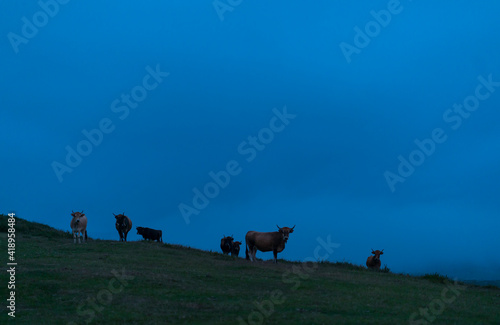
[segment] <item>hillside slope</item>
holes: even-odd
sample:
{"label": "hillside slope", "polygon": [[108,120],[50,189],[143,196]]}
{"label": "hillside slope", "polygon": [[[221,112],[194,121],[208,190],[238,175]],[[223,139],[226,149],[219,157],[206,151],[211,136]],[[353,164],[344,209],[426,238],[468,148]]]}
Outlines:
{"label": "hillside slope", "polygon": [[[145,242],[127,242],[92,240],[85,244],[74,244],[70,234],[46,226],[16,219],[16,323],[27,324],[143,324],[345,324],[426,324],[425,317],[434,324],[500,324],[500,289],[454,284],[439,276],[429,276],[428,279],[367,270],[363,268],[344,264],[316,263],[294,263],[283,261],[276,265],[268,261],[253,263],[215,253],[165,244]],[[6,216],[0,216],[0,236],[4,268],[7,261]],[[0,272],[0,286],[7,288],[8,272]],[[5,308],[0,319],[12,321]]]}

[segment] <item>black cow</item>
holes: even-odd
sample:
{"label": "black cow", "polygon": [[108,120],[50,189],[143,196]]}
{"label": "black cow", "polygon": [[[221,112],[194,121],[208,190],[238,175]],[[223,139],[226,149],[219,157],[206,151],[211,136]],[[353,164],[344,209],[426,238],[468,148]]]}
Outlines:
{"label": "black cow", "polygon": [[233,243],[233,244],[231,252],[231,256],[235,256],[238,257],[240,250],[240,246],[242,243],[243,242],[236,241],[234,242]]}
{"label": "black cow", "polygon": [[233,244],[234,239],[233,236],[225,236],[221,239],[221,243],[220,246],[223,252],[223,254],[227,254],[226,255],[232,252]]}
{"label": "black cow", "polygon": [[143,236],[143,239],[150,240],[157,240],[158,242],[162,242],[162,231],[160,230],[155,230],[150,228],[144,227],[136,227],[137,231],[137,234],[139,234]]}
{"label": "black cow", "polygon": [[118,232],[120,237],[120,241],[127,241],[127,235],[130,230],[131,230],[132,226],[132,222],[130,218],[124,215],[124,213],[122,214],[117,215],[113,213],[115,217],[116,221],[115,226]]}

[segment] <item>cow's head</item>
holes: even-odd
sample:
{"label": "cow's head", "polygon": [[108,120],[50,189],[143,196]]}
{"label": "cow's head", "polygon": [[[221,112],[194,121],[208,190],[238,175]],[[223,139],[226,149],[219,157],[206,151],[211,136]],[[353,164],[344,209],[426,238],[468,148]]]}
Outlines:
{"label": "cow's head", "polygon": [[127,227],[128,225],[128,220],[124,214],[125,213],[119,214],[117,215],[113,213],[116,219],[116,224],[120,227]]}
{"label": "cow's head", "polygon": [[80,218],[85,217],[85,215],[82,209],[82,212],[76,212],[72,211],[71,216],[72,214],[72,217],[76,224],[78,224],[80,222]]}
{"label": "cow's head", "polygon": [[289,237],[289,234],[292,233],[295,227],[295,224],[292,228],[286,227],[280,228],[277,224],[278,229],[280,234],[281,232],[283,241],[287,241]]}
{"label": "cow's head", "polygon": [[137,233],[138,234],[142,234],[144,228],[142,227],[136,227]]}
{"label": "cow's head", "polygon": [[374,258],[373,261],[375,262],[379,262],[380,260],[380,256],[381,254],[382,256],[384,248],[382,251],[378,250],[374,251],[372,248],[372,254],[374,254]]}
{"label": "cow's head", "polygon": [[233,242],[233,247],[240,249],[239,248],[242,243],[243,242],[235,241],[237,242]]}
{"label": "cow's head", "polygon": [[222,241],[224,245],[228,245],[230,248],[232,244],[233,245],[234,238],[231,234],[231,236],[226,236],[224,235],[222,239]]}

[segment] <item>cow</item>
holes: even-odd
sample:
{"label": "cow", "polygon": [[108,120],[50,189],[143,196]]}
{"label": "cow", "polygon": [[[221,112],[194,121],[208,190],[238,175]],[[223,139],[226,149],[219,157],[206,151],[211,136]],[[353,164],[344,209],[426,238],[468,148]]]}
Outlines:
{"label": "cow", "polygon": [[124,213],[118,215],[112,214],[115,216],[116,220],[115,226],[118,232],[120,237],[120,241],[127,241],[127,235],[130,230],[131,230],[132,226],[132,222],[130,218],[124,215]]}
{"label": "cow", "polygon": [[162,242],[162,231],[160,230],[155,230],[150,228],[144,227],[136,227],[137,233],[143,236],[143,239],[150,240],[157,240],[158,242]]}
{"label": "cow", "polygon": [[[70,227],[71,227],[74,239],[74,243],[76,243],[76,239],[78,236],[78,243],[81,243],[81,238],[83,238],[83,240],[84,244],[87,239],[87,233],[86,229],[87,225],[87,218],[85,214],[84,214],[82,209],[82,212],[76,212],[72,211],[71,216],[72,214],[72,219],[70,223]],[[81,237],[78,234],[80,233]]]}
{"label": "cow", "polygon": [[223,238],[221,240],[220,246],[223,253],[224,254],[226,255],[232,252],[233,244],[234,239],[233,236],[223,236]]}
{"label": "cow", "polygon": [[237,257],[239,256],[240,246],[242,243],[243,242],[236,241],[234,242],[233,243],[233,244],[231,252],[231,256],[235,256]]}
{"label": "cow", "polygon": [[367,258],[366,265],[369,269],[374,269],[379,270],[381,266],[380,255],[384,254],[383,253],[383,249],[382,251],[378,250],[374,251],[372,248],[372,255]]}
{"label": "cow", "polygon": [[289,237],[289,234],[293,232],[295,225],[291,228],[287,227],[280,228],[277,224],[279,231],[273,232],[261,232],[251,231],[247,232],[245,237],[246,243],[246,259],[249,260],[249,258],[252,262],[257,258],[255,257],[257,249],[263,252],[273,251],[274,257],[274,263],[277,263],[277,253],[282,252]]}

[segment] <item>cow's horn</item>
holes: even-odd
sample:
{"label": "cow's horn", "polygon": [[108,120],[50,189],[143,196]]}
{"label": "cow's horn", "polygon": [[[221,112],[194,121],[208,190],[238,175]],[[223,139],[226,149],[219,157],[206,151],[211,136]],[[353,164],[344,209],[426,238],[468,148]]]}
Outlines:
{"label": "cow's horn", "polygon": [[293,230],[294,229],[296,225],[294,225],[291,229]]}
{"label": "cow's horn", "polygon": [[81,213],[83,214],[84,210],[83,212],[83,209]]}
{"label": "cow's horn", "polygon": [[276,226],[280,229],[281,229],[278,225]]}
{"label": "cow's horn", "polygon": [[73,209],[72,212],[73,213],[74,213]]}
{"label": "cow's horn", "polygon": [[383,252],[385,250],[383,249],[380,251]]}

